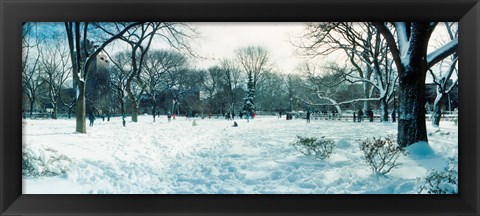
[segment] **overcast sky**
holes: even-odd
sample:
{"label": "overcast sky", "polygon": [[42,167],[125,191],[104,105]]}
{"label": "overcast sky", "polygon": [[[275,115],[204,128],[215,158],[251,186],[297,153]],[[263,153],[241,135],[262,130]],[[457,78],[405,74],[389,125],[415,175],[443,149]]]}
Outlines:
{"label": "overcast sky", "polygon": [[295,47],[290,43],[290,39],[294,40],[300,36],[304,28],[305,23],[188,23],[196,29],[200,36],[193,45],[200,55],[207,58],[206,60],[198,60],[196,66],[200,68],[204,68],[215,65],[220,60],[224,58],[234,58],[234,50],[243,47],[251,45],[257,45],[266,48],[270,53],[271,60],[277,72],[286,73],[291,73],[302,59],[295,55]]}

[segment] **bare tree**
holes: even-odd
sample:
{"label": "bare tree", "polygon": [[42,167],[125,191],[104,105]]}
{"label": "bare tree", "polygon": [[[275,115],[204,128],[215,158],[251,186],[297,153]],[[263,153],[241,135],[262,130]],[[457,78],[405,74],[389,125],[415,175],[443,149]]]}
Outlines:
{"label": "bare tree", "polygon": [[[456,52],[458,45],[458,39],[454,39],[440,48],[427,54],[428,44],[432,33],[437,25],[437,22],[396,22],[389,25],[383,22],[374,22],[373,24],[386,40],[397,69],[399,78],[399,103],[398,140],[400,146],[404,147],[420,141],[428,141],[426,130],[425,113],[425,81],[427,70],[440,61],[450,55]],[[394,34],[393,30],[396,30],[396,40]]]}
{"label": "bare tree", "polygon": [[208,70],[202,70],[198,72],[203,73],[203,78],[201,83],[202,89],[206,92],[205,99],[207,100],[205,110],[208,110],[208,114],[215,110],[215,95],[219,94],[221,89],[221,78],[222,74],[221,68],[217,66],[213,66],[213,67],[206,69]]}
{"label": "bare tree", "polygon": [[278,73],[269,72],[264,74],[264,77],[262,83],[258,88],[257,99],[258,97],[257,108],[260,110],[268,111],[270,112],[274,112],[282,110],[285,108],[285,104],[288,99],[287,93],[284,83],[284,76]]}
{"label": "bare tree", "polygon": [[126,24],[120,28],[113,34],[99,45],[96,49],[91,52],[87,49],[87,44],[89,36],[89,22],[82,23],[78,22],[65,22],[65,24],[70,52],[70,58],[72,62],[74,86],[76,87],[77,111],[76,112],[76,132],[81,133],[86,133],[86,124],[85,120],[86,116],[86,102],[85,98],[86,82],[90,70],[90,66],[92,62],[101,50],[102,50],[109,44],[120,37],[132,27],[139,25],[139,23],[132,23]]}
{"label": "bare tree", "polygon": [[395,90],[395,84],[397,80],[396,72],[392,67],[393,62],[388,55],[388,49],[385,40],[371,23],[356,23],[344,22],[334,23],[331,22],[327,23],[313,23],[308,25],[304,37],[307,41],[299,46],[305,54],[312,56],[320,55],[325,56],[332,54],[337,51],[343,51],[346,58],[346,63],[351,64],[354,70],[344,70],[343,78],[350,83],[362,83],[363,87],[363,98],[356,101],[363,101],[363,110],[370,110],[369,102],[376,101],[371,99],[375,91],[379,94],[378,99],[381,103],[383,112],[382,119],[388,122],[388,105],[393,98],[393,94]]}
{"label": "bare tree", "polygon": [[227,95],[227,101],[230,112],[234,112],[236,109],[236,105],[238,101],[238,97],[239,97],[237,89],[239,88],[241,75],[240,69],[235,64],[233,60],[229,60],[225,59],[220,62],[220,68],[219,68],[221,73],[220,75],[221,81],[223,88]]}
{"label": "bare tree", "polygon": [[[150,22],[146,23],[143,23],[128,31],[128,34],[118,37],[129,45],[131,49],[131,59],[132,67],[130,75],[127,80],[127,84],[126,88],[131,105],[132,111],[132,122],[138,122],[138,108],[141,95],[145,92],[147,85],[142,78],[142,74],[144,65],[143,63],[155,36],[157,36],[166,41],[168,45],[178,50],[185,50],[189,53],[192,53],[188,45],[187,39],[191,38],[194,31],[186,25],[181,23],[157,22]],[[97,26],[101,29],[108,35],[113,36],[112,30],[101,26]],[[135,95],[134,88],[140,89]],[[115,26],[120,25],[116,23]],[[117,27],[113,29],[119,29]]]}
{"label": "bare tree", "polygon": [[248,91],[245,97],[244,101],[245,110],[251,112],[255,111],[255,92],[258,84],[261,79],[263,74],[271,69],[271,64],[269,58],[269,52],[265,48],[258,46],[247,46],[235,50],[235,54],[237,59],[242,67],[247,76],[247,87]]}
{"label": "bare tree", "polygon": [[183,66],[173,68],[165,73],[163,81],[164,81],[163,85],[172,98],[172,104],[171,113],[177,113],[177,115],[180,115],[180,105],[184,95],[190,90],[192,86],[188,85],[187,81],[189,81],[188,77],[191,71],[185,65],[181,65]]}
{"label": "bare tree", "polygon": [[112,62],[113,66],[111,70],[110,83],[111,90],[113,91],[120,106],[120,112],[122,116],[126,114],[125,104],[127,97],[126,87],[126,83],[130,73],[131,67],[130,59],[130,55],[129,51],[124,51],[126,52],[121,52],[117,53],[112,57],[107,51],[106,54],[110,60]]}
{"label": "bare tree", "polygon": [[[337,90],[339,86],[344,84],[344,77],[345,72],[337,68],[334,70],[330,70],[332,73],[325,72],[319,73],[316,66],[305,62],[298,67],[298,69],[302,74],[305,79],[303,82],[297,82],[297,88],[304,90],[300,92],[298,92],[293,96],[297,99],[309,105],[316,106],[333,106],[336,110],[339,115],[343,114],[342,113],[341,104],[355,102],[353,101],[343,102],[339,102],[334,98],[339,94]],[[363,99],[357,99],[354,101],[360,101]]]}
{"label": "bare tree", "polygon": [[183,67],[186,63],[186,58],[178,52],[166,50],[156,50],[149,53],[145,58],[144,65],[145,71],[143,75],[146,85],[147,89],[146,93],[150,96],[152,108],[153,122],[155,119],[156,109],[158,105],[157,98],[163,83],[162,80],[167,72]]}
{"label": "bare tree", "polygon": [[[353,65],[356,70],[349,70],[347,75],[356,77],[355,81],[360,80],[363,85],[363,98],[370,99],[372,90],[371,82],[365,82],[365,80],[369,81],[372,79],[373,65],[372,61],[373,55],[373,45],[376,44],[377,37],[373,37],[375,34],[372,28],[364,23],[338,22],[326,22],[324,23],[312,23],[307,25],[305,32],[302,36],[304,40],[301,45],[296,45],[301,49],[303,54],[313,57],[320,56],[327,56],[333,54],[340,54],[337,52],[343,52],[345,60]],[[363,100],[363,110],[370,110],[370,100]]]}
{"label": "bare tree", "polygon": [[22,83],[23,95],[28,99],[29,105],[29,113],[32,117],[35,103],[37,99],[43,92],[40,88],[44,81],[42,78],[42,71],[39,69],[40,65],[39,63],[40,55],[38,55],[38,47],[39,41],[35,24],[30,23],[26,23],[23,27],[22,38]]}
{"label": "bare tree", "polygon": [[71,70],[68,47],[64,46],[63,42],[58,35],[54,35],[53,39],[43,43],[38,47],[40,47],[39,52],[41,68],[42,72],[43,70],[44,78],[43,76],[44,81],[48,86],[48,99],[52,106],[53,111],[52,118],[57,119],[58,111],[58,106],[60,102],[61,98],[62,91],[65,82],[71,74]]}
{"label": "bare tree", "polygon": [[[433,107],[432,124],[435,128],[439,126],[442,114],[442,110],[441,106],[446,96],[457,86],[458,82],[458,64],[457,66],[458,58],[458,54],[454,53],[449,59],[443,59],[439,64],[438,71],[436,74],[431,68],[429,71],[437,88],[436,89],[436,96]],[[449,40],[454,40],[458,38],[458,26],[454,23],[444,23],[449,36]],[[456,71],[456,78],[452,81],[452,76]]]}

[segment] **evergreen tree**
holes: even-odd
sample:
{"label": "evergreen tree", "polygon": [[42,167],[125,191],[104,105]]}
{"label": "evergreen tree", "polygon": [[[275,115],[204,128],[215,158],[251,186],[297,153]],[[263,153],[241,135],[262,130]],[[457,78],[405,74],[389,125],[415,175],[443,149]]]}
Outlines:
{"label": "evergreen tree", "polygon": [[248,75],[247,92],[244,98],[244,105],[243,110],[247,112],[254,112],[255,110],[255,89],[252,76],[251,74]]}

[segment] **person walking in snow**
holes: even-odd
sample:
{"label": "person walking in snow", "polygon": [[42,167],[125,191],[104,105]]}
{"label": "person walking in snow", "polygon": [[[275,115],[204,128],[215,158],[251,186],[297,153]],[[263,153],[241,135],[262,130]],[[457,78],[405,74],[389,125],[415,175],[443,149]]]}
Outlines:
{"label": "person walking in snow", "polygon": [[364,114],[362,110],[360,108],[358,111],[358,122],[362,122],[363,120],[363,114]]}
{"label": "person walking in snow", "polygon": [[110,118],[110,113],[107,113],[107,122],[109,122]]}
{"label": "person walking in snow", "polygon": [[126,121],[125,120],[126,116],[124,113],[122,116],[122,121],[123,127],[126,127]]}
{"label": "person walking in snow", "polygon": [[356,122],[356,114],[357,113],[353,112],[353,122]]}
{"label": "person walking in snow", "polygon": [[306,118],[307,123],[310,123],[310,116],[311,118],[310,114],[311,115],[310,111],[307,111]]}
{"label": "person walking in snow", "polygon": [[93,127],[94,121],[95,121],[95,117],[93,113],[94,112],[90,112],[88,117],[89,119],[89,126],[92,127]]}

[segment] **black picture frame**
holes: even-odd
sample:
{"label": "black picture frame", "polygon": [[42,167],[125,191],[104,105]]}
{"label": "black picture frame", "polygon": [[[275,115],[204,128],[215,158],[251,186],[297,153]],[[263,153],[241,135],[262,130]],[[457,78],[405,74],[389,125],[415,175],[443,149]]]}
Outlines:
{"label": "black picture frame", "polygon": [[[131,0],[117,1],[105,0],[0,0],[0,68],[0,164],[0,215],[480,215],[479,166],[479,125],[480,99],[479,95],[480,71],[480,5],[478,0],[393,0],[389,1],[373,0],[302,0],[298,1],[290,0],[164,0],[160,1],[148,0],[135,1]],[[29,21],[154,21],[220,21],[227,22],[248,21],[277,21],[281,22],[318,21],[459,21],[459,68],[461,72],[459,84],[459,195],[453,195],[26,195],[22,195],[21,153],[22,147],[21,102],[21,23]]]}

